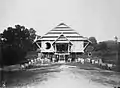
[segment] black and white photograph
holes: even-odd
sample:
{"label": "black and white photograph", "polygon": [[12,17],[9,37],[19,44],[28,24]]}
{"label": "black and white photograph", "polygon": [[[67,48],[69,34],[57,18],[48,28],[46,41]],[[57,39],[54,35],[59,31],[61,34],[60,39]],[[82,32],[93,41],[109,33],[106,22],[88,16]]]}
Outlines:
{"label": "black and white photograph", "polygon": [[0,88],[120,88],[120,0],[0,0]]}

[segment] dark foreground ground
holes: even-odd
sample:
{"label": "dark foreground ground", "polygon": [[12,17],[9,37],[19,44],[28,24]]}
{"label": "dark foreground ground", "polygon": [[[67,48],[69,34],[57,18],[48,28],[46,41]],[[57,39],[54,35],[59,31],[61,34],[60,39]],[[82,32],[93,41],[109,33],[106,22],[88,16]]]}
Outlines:
{"label": "dark foreground ground", "polygon": [[53,64],[45,66],[42,66],[38,68],[29,69],[25,71],[18,71],[8,72],[4,72],[4,80],[5,78],[7,88],[113,88],[113,86],[119,86],[120,84],[120,73],[106,70],[103,70],[99,68],[97,68],[90,64],[85,64],[83,65],[79,63],[68,63],[64,64]]}

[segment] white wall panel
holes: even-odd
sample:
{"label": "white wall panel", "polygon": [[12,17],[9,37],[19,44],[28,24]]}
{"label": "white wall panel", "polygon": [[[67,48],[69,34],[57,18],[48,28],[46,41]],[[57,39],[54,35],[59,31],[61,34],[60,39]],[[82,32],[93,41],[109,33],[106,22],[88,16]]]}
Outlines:
{"label": "white wall panel", "polygon": [[84,41],[72,41],[73,46],[72,44],[71,49],[71,51],[74,52],[84,52],[83,49],[84,51],[83,42]]}

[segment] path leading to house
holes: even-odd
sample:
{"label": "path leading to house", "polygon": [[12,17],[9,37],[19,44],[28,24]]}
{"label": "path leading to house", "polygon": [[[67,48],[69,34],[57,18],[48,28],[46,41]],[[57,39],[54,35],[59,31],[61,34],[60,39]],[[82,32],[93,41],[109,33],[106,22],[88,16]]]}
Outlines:
{"label": "path leading to house", "polygon": [[[32,69],[28,71],[24,72],[20,72],[22,73],[18,75],[20,76],[15,78],[12,81],[16,82],[16,85],[15,83],[11,83],[8,87],[9,88],[113,88],[113,86],[117,86],[119,83],[120,79],[120,75],[116,73],[104,70],[99,69],[97,68],[93,70],[85,69],[81,69],[79,66],[73,65],[68,64],[70,65],[62,64],[64,65],[57,65],[46,67],[45,67],[42,69]],[[111,78],[110,76],[111,74]],[[84,68],[84,65],[83,66]]]}

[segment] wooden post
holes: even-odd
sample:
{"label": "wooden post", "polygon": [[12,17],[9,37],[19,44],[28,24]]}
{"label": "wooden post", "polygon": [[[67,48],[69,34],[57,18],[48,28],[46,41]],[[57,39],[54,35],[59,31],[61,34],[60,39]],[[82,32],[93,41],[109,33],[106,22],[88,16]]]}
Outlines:
{"label": "wooden post", "polygon": [[56,43],[55,45],[55,54],[56,52]]}
{"label": "wooden post", "polygon": [[68,54],[69,52],[69,43],[68,45]]}

